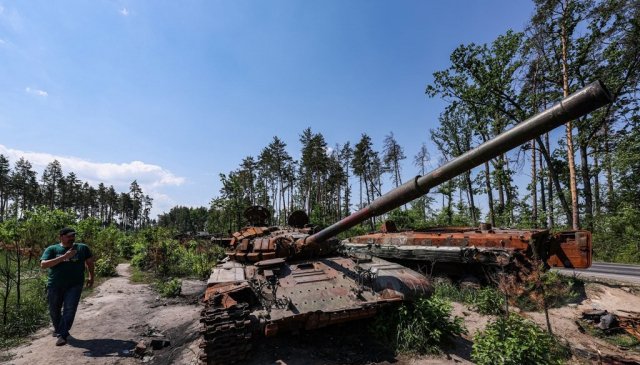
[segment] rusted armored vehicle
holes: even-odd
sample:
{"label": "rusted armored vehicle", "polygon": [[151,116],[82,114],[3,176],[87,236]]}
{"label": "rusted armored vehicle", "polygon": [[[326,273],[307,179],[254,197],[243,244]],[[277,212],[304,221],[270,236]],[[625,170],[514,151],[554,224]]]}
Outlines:
{"label": "rusted armored vehicle", "polygon": [[203,340],[201,346],[200,360],[206,364],[228,364],[249,357],[254,336],[272,336],[282,331],[308,330],[373,316],[384,307],[433,292],[428,277],[403,266],[374,257],[338,256],[339,240],[335,238],[314,242],[308,240],[316,230],[308,225],[308,217],[303,211],[297,211],[290,216],[286,227],[266,225],[268,210],[255,205],[244,213],[250,225],[233,234],[228,260],[215,268],[208,282],[201,319]]}
{"label": "rusted armored vehicle", "polygon": [[490,224],[483,224],[478,227],[435,227],[416,230],[398,231],[392,221],[385,221],[379,232],[350,238],[342,241],[344,251],[348,254],[367,254],[403,264],[438,277],[438,280],[459,281],[466,284],[479,285],[493,274],[504,272],[518,273],[524,268],[531,268],[532,259],[536,256],[550,267],[581,268],[590,268],[592,256],[591,233],[587,231],[568,231],[551,234],[549,230],[533,229],[492,228]]}
{"label": "rusted armored vehicle", "polygon": [[430,293],[432,288],[429,278],[419,272],[376,256],[371,252],[359,252],[348,248],[335,236],[374,216],[381,215],[427,193],[431,188],[456,176],[571,120],[578,118],[610,102],[609,94],[600,82],[595,82],[554,106],[422,177],[417,177],[377,199],[367,207],[320,231],[308,226],[308,216],[303,212],[294,212],[285,227],[267,225],[268,212],[262,207],[253,207],[245,213],[250,225],[233,235],[226,261],[214,268],[208,282],[201,319],[202,341],[200,359],[204,364],[227,364],[244,359],[250,355],[253,339],[262,336],[272,336],[280,332],[306,330],[373,316],[383,308]]}

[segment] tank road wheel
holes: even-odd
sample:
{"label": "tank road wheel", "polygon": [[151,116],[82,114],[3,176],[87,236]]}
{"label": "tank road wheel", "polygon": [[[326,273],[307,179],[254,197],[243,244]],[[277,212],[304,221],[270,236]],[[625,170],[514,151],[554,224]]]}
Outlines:
{"label": "tank road wheel", "polygon": [[226,365],[249,358],[251,355],[251,322],[249,319],[249,305],[246,303],[238,303],[228,308],[224,308],[221,304],[221,299],[222,295],[218,294],[209,300],[206,306],[202,311],[200,321],[202,324],[200,331],[203,337],[200,347],[201,349],[199,357],[202,365]]}

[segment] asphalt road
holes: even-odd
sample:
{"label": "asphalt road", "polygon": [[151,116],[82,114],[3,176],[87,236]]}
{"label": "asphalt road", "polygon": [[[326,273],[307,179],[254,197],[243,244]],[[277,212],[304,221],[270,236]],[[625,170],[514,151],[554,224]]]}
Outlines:
{"label": "asphalt road", "polygon": [[625,283],[640,285],[640,265],[619,264],[611,263],[593,263],[589,269],[557,269],[562,274],[567,275],[571,275],[575,274],[585,278],[602,279],[606,279],[618,281]]}

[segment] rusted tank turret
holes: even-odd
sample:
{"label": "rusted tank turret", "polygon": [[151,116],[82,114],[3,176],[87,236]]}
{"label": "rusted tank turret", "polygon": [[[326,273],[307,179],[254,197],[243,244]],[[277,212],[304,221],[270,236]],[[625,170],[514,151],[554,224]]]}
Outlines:
{"label": "rusted tank turret", "polygon": [[266,225],[268,212],[262,207],[250,207],[245,216],[250,223],[246,228],[233,234],[227,261],[213,269],[206,292],[201,320],[203,337],[201,359],[204,364],[227,364],[246,358],[250,352],[252,339],[261,336],[270,336],[282,331],[293,331],[318,328],[329,325],[373,316],[384,307],[430,293],[432,289],[429,278],[419,272],[372,255],[373,251],[365,250],[365,255],[342,244],[335,236],[371,217],[383,214],[427,193],[431,188],[568,121],[582,116],[611,101],[602,83],[596,82],[572,95],[553,107],[448,163],[423,177],[418,177],[381,197],[365,208],[329,227],[318,232],[308,225],[308,218],[304,212],[294,212],[285,227]]}

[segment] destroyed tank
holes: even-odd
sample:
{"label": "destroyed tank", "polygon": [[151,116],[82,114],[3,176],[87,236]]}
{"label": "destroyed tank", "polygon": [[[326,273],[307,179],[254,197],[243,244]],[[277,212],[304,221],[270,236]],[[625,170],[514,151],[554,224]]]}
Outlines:
{"label": "destroyed tank", "polygon": [[565,231],[554,234],[545,229],[492,228],[490,224],[482,224],[478,227],[434,227],[415,230],[397,230],[393,221],[388,220],[383,223],[379,232],[349,238],[342,241],[344,251],[348,254],[367,254],[403,264],[434,276],[437,281],[449,283],[457,281],[464,285],[478,287],[486,283],[488,278],[500,273],[526,274],[532,267],[536,256],[547,267],[557,267],[585,269],[591,266],[592,254],[591,235],[590,231]]}
{"label": "destroyed tank", "polygon": [[[401,263],[428,273],[446,281],[459,280],[464,284],[479,285],[481,280],[499,272],[519,273],[522,268],[530,269],[535,257],[547,267],[586,269],[592,265],[592,247],[591,232],[582,230],[553,233],[546,229],[496,228],[485,222],[478,227],[436,227],[399,231],[393,221],[384,221],[379,232],[343,239],[343,250],[348,254],[366,254]],[[534,126],[542,124],[544,120],[558,118],[559,122],[573,119],[588,112],[590,108],[611,103],[611,98],[603,83],[596,81],[553,107],[455,159],[422,177],[418,177],[378,200],[400,200],[404,203],[427,193],[430,189],[471,169],[506,151],[540,135],[540,130],[533,130]],[[375,202],[363,210],[370,216],[381,215],[379,206],[389,206],[386,202]],[[598,102],[589,102],[592,97]],[[402,204],[398,203],[392,209]]]}
{"label": "destroyed tank", "polygon": [[[425,194],[432,188],[456,176],[567,122],[580,117],[610,102],[610,96],[601,82],[595,82],[565,99],[561,102],[426,175],[412,180],[378,198],[368,206],[327,228],[317,231],[308,225],[308,217],[303,211],[294,212],[289,219],[288,226],[270,226],[266,224],[269,212],[261,207],[252,207],[244,214],[250,225],[232,235],[227,259],[213,269],[208,282],[201,315],[202,333],[200,360],[205,364],[227,364],[250,357],[253,339],[262,336],[272,336],[284,331],[308,330],[373,316],[384,308],[430,294],[433,290],[429,277],[405,266],[385,260],[380,253],[369,249],[361,250],[341,242],[335,236],[375,216],[382,215]],[[364,242],[366,246],[374,247],[373,243]]]}
{"label": "destroyed tank", "polygon": [[213,269],[208,282],[201,316],[202,336],[200,359],[203,364],[228,364],[250,357],[253,338],[259,336],[273,336],[282,331],[308,330],[359,319],[371,317],[383,309],[393,304],[430,294],[433,290],[426,276],[397,264],[373,257],[344,257],[337,254],[340,242],[336,237],[314,242],[304,242],[315,233],[315,228],[308,225],[308,216],[302,211],[296,211],[288,218],[288,226],[269,226],[265,223],[270,215],[264,207],[253,206],[244,213],[250,225],[233,234],[227,260]]}

